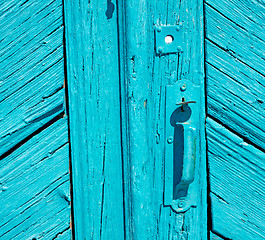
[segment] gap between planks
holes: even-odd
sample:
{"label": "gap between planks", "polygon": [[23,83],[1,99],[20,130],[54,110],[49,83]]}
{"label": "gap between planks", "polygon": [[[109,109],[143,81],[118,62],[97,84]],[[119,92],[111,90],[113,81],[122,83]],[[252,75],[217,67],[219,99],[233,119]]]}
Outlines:
{"label": "gap between planks", "polygon": [[68,128],[69,158],[69,167],[70,187],[70,199],[71,199],[70,203],[71,207],[70,209],[71,213],[70,218],[71,240],[75,240],[75,233],[74,216],[73,187],[73,176],[72,174],[73,170],[71,154],[71,150],[70,131],[69,103],[68,85],[67,70],[67,61],[66,40],[66,33],[65,12],[65,4],[64,0],[62,0],[62,15],[63,35],[63,53],[64,65],[63,67],[64,71],[64,75],[65,103],[65,114],[68,116],[67,121]]}
{"label": "gap between planks", "polygon": [[64,117],[64,113],[61,113],[47,123],[31,134],[18,143],[13,147],[6,152],[0,156],[0,161],[5,158],[11,154],[21,146],[23,145],[27,142],[32,138],[37,135],[41,132],[49,127],[60,119]]}
{"label": "gap between planks", "polygon": [[209,118],[216,122],[232,133],[237,136],[239,137],[245,142],[250,145],[251,145],[262,152],[265,153],[265,149],[262,148],[251,141],[245,137],[240,134],[236,131],[232,129],[222,122],[213,116],[209,114],[207,114],[207,118]]}

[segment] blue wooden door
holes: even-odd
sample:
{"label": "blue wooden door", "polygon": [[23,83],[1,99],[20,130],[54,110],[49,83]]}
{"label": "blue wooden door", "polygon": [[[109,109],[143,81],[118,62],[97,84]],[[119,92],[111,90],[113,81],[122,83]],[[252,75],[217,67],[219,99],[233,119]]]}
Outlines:
{"label": "blue wooden door", "polygon": [[265,1],[255,1],[241,0],[235,1],[217,0],[205,0],[205,25],[206,33],[205,37],[207,104],[207,134],[209,174],[209,201],[211,212],[209,219],[212,232],[216,235],[212,239],[265,239],[265,226],[264,222],[265,216],[264,204],[265,196],[264,184],[265,174],[265,144],[264,140],[265,126],[264,110],[265,92],[265,67],[264,48],[265,32],[264,28],[265,16]]}
{"label": "blue wooden door", "polygon": [[[160,1],[147,0],[143,1],[128,0],[124,1],[91,1],[65,0],[66,50],[69,108],[71,153],[73,172],[73,196],[74,230],[76,239],[207,239],[206,151],[204,129],[205,113],[204,80],[203,1]],[[186,138],[192,142],[197,141],[196,149],[183,146],[183,125],[179,135],[171,125],[170,117],[176,110],[182,112],[182,107],[176,103],[184,104],[191,101],[190,109],[195,109],[191,117],[195,119],[190,122],[194,135]],[[182,165],[186,165],[187,175],[183,196],[174,196],[173,191],[180,180],[177,175],[182,170]],[[197,151],[196,160],[192,157],[183,159],[176,158],[173,148],[176,144],[188,151]],[[179,142],[175,141],[179,137]]]}
{"label": "blue wooden door", "polygon": [[196,0],[179,1],[173,0],[116,0],[87,1],[83,0],[13,0],[0,3],[0,186],[0,239],[130,239],[134,240],[155,239],[185,240],[210,239],[265,239],[264,211],[263,204],[265,195],[264,186],[265,155],[264,138],[264,101],[265,90],[264,57],[264,2],[251,0]]}

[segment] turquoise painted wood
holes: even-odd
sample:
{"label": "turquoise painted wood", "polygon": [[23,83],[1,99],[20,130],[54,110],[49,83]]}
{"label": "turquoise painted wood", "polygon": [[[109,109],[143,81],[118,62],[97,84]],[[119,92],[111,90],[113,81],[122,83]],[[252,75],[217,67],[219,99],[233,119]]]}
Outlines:
{"label": "turquoise painted wood", "polygon": [[210,233],[210,239],[213,240],[221,240],[224,239],[215,234],[211,232]]}
{"label": "turquoise painted wood", "polygon": [[69,174],[68,165],[68,148],[67,119],[63,118],[33,137],[10,155],[1,160],[0,165],[0,176],[1,188],[0,197],[1,205],[0,220],[1,218],[0,235],[0,239],[54,239],[62,233],[70,228],[69,222],[70,218]]}
{"label": "turquoise painted wood", "polygon": [[[200,179],[200,188],[198,188],[197,208],[192,208],[184,214],[177,214],[163,205],[164,177],[164,148],[166,143],[165,126],[165,86],[176,82],[182,79],[188,79],[195,84],[203,86],[204,82],[203,54],[202,7],[202,1],[179,1],[176,5],[176,1],[146,1],[142,2],[134,1],[125,1],[120,4],[121,13],[120,22],[123,26],[120,39],[124,40],[121,44],[123,69],[125,69],[122,75],[122,113],[127,127],[123,135],[124,142],[125,190],[125,205],[128,210],[126,217],[127,222],[126,226],[128,239],[205,239],[207,231],[205,165],[203,144],[201,150],[201,158],[196,172]],[[154,47],[154,38],[153,31],[154,25],[173,25],[184,21],[184,38],[183,53],[157,57],[153,51]],[[193,16],[197,16],[194,22]],[[193,38],[194,34],[198,38]],[[203,140],[203,130],[201,136]]]}
{"label": "turquoise painted wood", "polygon": [[[1,103],[0,128],[1,137],[0,142],[1,146],[0,155],[2,155],[45,124],[63,112],[64,96],[63,82],[64,77],[63,62],[63,48],[62,5],[62,1],[35,1],[14,1],[2,2],[0,8],[1,25],[0,30],[1,41],[0,46],[0,60],[1,64],[0,85],[0,99]],[[37,91],[37,89],[42,89],[42,91]]]}
{"label": "turquoise painted wood", "polygon": [[264,175],[265,171],[264,162],[265,147],[264,142],[265,131],[264,126],[265,65],[264,56],[264,36],[265,7],[264,2],[244,0],[234,1],[220,0],[205,0],[205,35],[207,111],[208,116],[206,128],[207,132],[209,181],[209,192],[210,198],[209,204],[210,214],[209,218],[210,222],[211,238],[224,239],[265,239],[265,226],[263,221],[265,217],[264,206],[265,193],[264,188]]}
{"label": "turquoise painted wood", "polygon": [[264,222],[265,210],[263,206],[265,198],[264,184],[265,174],[265,153],[257,149],[223,127],[208,117],[207,123],[208,143],[208,156],[210,175],[212,220],[212,224],[213,230],[229,239],[263,239],[265,235],[265,226]]}
{"label": "turquoise painted wood", "polygon": [[1,1],[0,6],[0,200],[1,204],[0,215],[0,239],[8,240],[39,239],[71,239],[70,218],[71,209],[69,159],[68,122],[65,112],[64,66],[63,39],[64,39],[63,6],[61,0],[13,0],[11,1]]}
{"label": "turquoise painted wood", "polygon": [[[264,137],[264,97],[265,93],[264,34],[265,6],[262,1],[242,0],[195,0],[179,1],[171,0],[151,1],[119,0],[115,1],[53,0],[14,0],[0,3],[0,199],[2,206],[0,213],[0,239],[174,239],[196,240],[201,239],[265,239],[264,210]],[[159,50],[158,45],[165,40],[157,41],[158,29],[163,33],[168,30],[164,26],[171,26],[169,35],[174,35],[172,44]],[[188,109],[192,112],[187,120],[171,119],[175,112],[181,114]],[[164,52],[177,42],[179,46],[169,54]],[[175,105],[187,101],[197,101],[183,106]],[[207,187],[206,169],[208,169],[208,194]],[[182,28],[174,34],[175,26]],[[206,152],[209,161],[206,167]],[[183,91],[184,82],[187,89]]]}
{"label": "turquoise painted wood", "polygon": [[[244,29],[238,24],[242,24],[238,19],[233,19],[234,17],[230,20],[217,11],[210,5],[206,4],[206,54],[208,86],[208,113],[215,118],[220,120],[232,129],[255,144],[264,149],[264,103],[263,105],[265,92],[264,79],[264,74],[265,70],[264,63],[264,55],[263,51],[264,47],[264,36],[262,36],[263,31],[259,28],[259,24],[255,22],[246,24],[244,23],[249,21],[245,15],[242,15],[242,20]],[[256,13],[257,17],[256,21],[260,18],[265,9],[258,4]],[[250,10],[257,5],[249,3]],[[222,13],[226,15],[228,11],[225,7]],[[230,6],[225,2],[222,6]],[[234,7],[234,3],[231,3],[232,7]],[[218,10],[223,10],[220,6]],[[256,37],[256,33],[261,35]],[[255,31],[253,34],[253,27]]]}
{"label": "turquoise painted wood", "polygon": [[113,3],[105,1],[91,1],[89,5],[87,1],[64,0],[66,31],[67,76],[68,82],[70,129],[71,155],[73,174],[73,194],[75,239],[124,239],[123,184],[121,130],[120,120],[119,67],[118,38],[117,9],[113,13],[112,9]]}
{"label": "turquoise painted wood", "polygon": [[[71,156],[73,171],[73,202],[75,239],[207,239],[206,168],[204,133],[204,59],[203,36],[203,1],[153,1],[149,0],[141,1],[90,1],[64,0],[66,31],[66,53],[69,105]],[[195,172],[197,187],[195,188],[196,196],[196,206],[183,213],[175,213],[171,207],[164,205],[166,125],[165,92],[166,85],[172,85],[186,78],[199,88],[199,102],[201,109],[198,122],[199,153]],[[184,34],[183,52],[160,56],[155,53],[154,25],[175,25],[183,22]]]}

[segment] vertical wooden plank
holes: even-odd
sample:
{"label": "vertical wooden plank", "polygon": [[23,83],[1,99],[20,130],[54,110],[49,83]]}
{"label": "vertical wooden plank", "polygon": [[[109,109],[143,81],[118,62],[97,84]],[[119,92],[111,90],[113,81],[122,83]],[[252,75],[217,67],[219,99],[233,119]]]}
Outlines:
{"label": "vertical wooden plank", "polygon": [[[119,0],[119,29],[120,45],[122,118],[124,126],[122,130],[124,162],[125,216],[126,239],[207,239],[206,171],[204,119],[205,114],[204,105],[204,61],[203,38],[203,1],[182,1],[164,0],[159,1],[145,0],[141,1],[131,0]],[[164,133],[165,121],[165,85],[173,83],[181,79],[189,79],[195,84],[201,86],[200,147],[200,157],[196,173],[199,179],[197,206],[184,214],[177,214],[168,207],[163,206],[164,176],[164,159],[165,137]],[[183,48],[183,53],[167,55],[159,57],[154,52],[154,25],[172,25],[182,22],[185,30],[185,44]]]}
{"label": "vertical wooden plank", "polygon": [[70,133],[73,183],[73,196],[75,239],[124,239],[123,222],[122,164],[121,153],[119,87],[118,55],[117,18],[116,6],[110,1],[96,1],[64,0],[66,35],[66,53],[69,102]]}

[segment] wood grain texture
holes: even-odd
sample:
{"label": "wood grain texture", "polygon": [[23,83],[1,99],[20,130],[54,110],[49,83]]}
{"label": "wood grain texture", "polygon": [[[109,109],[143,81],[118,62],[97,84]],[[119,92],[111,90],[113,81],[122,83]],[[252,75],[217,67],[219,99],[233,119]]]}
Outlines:
{"label": "wood grain texture", "polygon": [[69,165],[69,153],[67,123],[67,117],[59,120],[32,138],[23,145],[8,156],[0,161],[0,200],[1,204],[0,219],[0,238],[3,239],[60,239],[70,239],[70,220]]}
{"label": "wood grain texture", "polygon": [[[197,171],[196,173],[199,177],[197,208],[191,208],[186,214],[175,214],[170,207],[163,206],[164,174],[165,123],[165,85],[173,83],[181,79],[188,79],[202,87],[202,109],[204,109],[204,98],[203,88],[204,84],[203,33],[203,1],[173,1],[169,0],[157,1],[151,1],[119,0],[119,13],[121,80],[123,156],[124,156],[125,216],[126,239],[206,239],[207,228],[206,203],[206,180],[204,135],[202,130],[201,135],[202,144],[200,150],[201,154]],[[183,47],[183,53],[160,56],[155,55],[154,29],[155,25],[174,25],[183,21],[185,43]],[[201,113],[203,127],[204,110]]]}
{"label": "wood grain texture", "polygon": [[[243,4],[237,4],[233,1],[227,1],[207,1],[206,8],[206,53],[207,81],[207,106],[208,114],[219,120],[231,129],[237,132],[261,148],[265,149],[264,145],[265,119],[264,115],[265,105],[265,64],[264,49],[265,45],[264,38],[265,31],[261,28],[260,23],[265,21],[263,6],[257,2],[249,3],[249,1],[239,1]],[[238,14],[231,14],[232,10]],[[247,16],[246,12],[253,15]],[[210,6],[214,5],[217,9]],[[219,3],[223,2],[223,6]]]}
{"label": "wood grain texture", "polygon": [[9,1],[0,3],[0,92],[0,155],[9,150],[49,121],[63,112],[64,97],[63,82],[64,77],[63,54],[62,0],[34,1],[35,0],[25,1]]}
{"label": "wood grain texture", "polygon": [[227,53],[235,58],[244,65],[251,68],[264,75],[265,73],[265,68],[264,64],[265,58],[264,48],[265,44],[265,32],[264,28],[265,14],[265,5],[258,1],[244,0],[239,0],[235,1],[225,0],[218,1],[214,0],[206,0],[205,10],[206,18],[206,37],[225,50]]}
{"label": "wood grain texture", "polygon": [[208,117],[207,122],[207,133],[208,153],[210,185],[212,213],[212,227],[214,232],[233,240],[246,239],[265,239],[265,226],[264,222],[265,212],[263,205],[265,200],[264,182],[265,176],[265,153],[248,144],[238,137],[230,132],[219,124],[218,124]]}
{"label": "wood grain texture", "polygon": [[212,232],[210,232],[210,240],[221,240],[224,239],[218,236]]}
{"label": "wood grain texture", "polygon": [[72,239],[71,233],[71,229],[70,228],[62,232],[58,233],[55,239],[58,240],[68,240]]}
{"label": "wood grain texture", "polygon": [[75,239],[124,239],[124,225],[122,179],[122,168],[120,122],[119,67],[118,62],[117,7],[110,1],[93,1],[65,0],[66,46],[69,101],[69,105],[71,152],[73,172],[73,197],[74,211]]}

